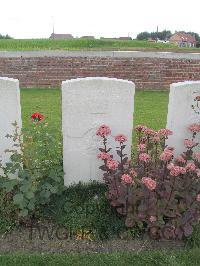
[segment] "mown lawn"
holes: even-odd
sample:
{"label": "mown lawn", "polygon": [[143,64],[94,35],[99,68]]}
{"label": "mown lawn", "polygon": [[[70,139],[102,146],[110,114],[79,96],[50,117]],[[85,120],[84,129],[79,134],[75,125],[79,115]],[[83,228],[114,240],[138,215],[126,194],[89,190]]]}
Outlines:
{"label": "mown lawn", "polygon": [[[21,89],[21,98],[22,110],[23,126],[27,127],[32,113],[38,111],[44,114],[48,120],[51,128],[57,131],[61,131],[61,93],[59,89]],[[155,129],[158,129],[166,126],[167,109],[168,101],[168,91],[137,91],[135,98],[135,105],[134,124],[145,124]]]}
{"label": "mown lawn", "polygon": [[0,265],[3,266],[15,265],[26,266],[53,266],[60,265],[58,266],[66,265],[97,266],[101,266],[106,265],[110,266],[114,265],[125,266],[131,265],[138,266],[164,266],[162,265],[171,266],[189,266],[187,265],[195,266],[199,265],[200,257],[200,249],[195,249],[191,250],[187,250],[170,252],[152,251],[135,253],[137,252],[130,252],[120,253],[122,252],[107,254],[84,254],[48,255],[11,255],[0,255]]}
{"label": "mown lawn", "polygon": [[[15,39],[2,39],[0,42],[0,50],[8,51],[11,50],[18,50],[22,51],[27,50],[138,50],[136,49],[143,50],[149,49],[152,50],[164,50],[169,49],[169,50],[173,49],[179,51],[184,51],[173,44],[167,44],[150,42],[146,41],[132,40],[125,41],[121,40],[104,40],[94,39],[96,40],[88,39],[82,39],[60,40],[38,39],[23,39],[19,40]],[[199,49],[185,49],[186,51],[197,50]]]}

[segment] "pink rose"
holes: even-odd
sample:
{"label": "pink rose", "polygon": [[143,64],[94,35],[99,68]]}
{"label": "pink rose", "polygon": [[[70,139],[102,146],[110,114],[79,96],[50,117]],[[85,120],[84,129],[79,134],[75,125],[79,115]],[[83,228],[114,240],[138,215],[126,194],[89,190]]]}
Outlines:
{"label": "pink rose", "polygon": [[142,161],[146,162],[146,163],[150,161],[150,156],[146,153],[141,153],[139,156],[139,160]]}
{"label": "pink rose", "polygon": [[150,128],[146,128],[146,130],[145,128],[143,132],[147,135],[151,135],[154,136],[156,132],[152,129]]}
{"label": "pink rose", "polygon": [[127,184],[132,184],[133,182],[132,177],[131,176],[127,174],[123,174],[121,178],[122,181]]}
{"label": "pink rose", "polygon": [[106,125],[101,125],[98,129],[96,133],[96,135],[100,136],[101,137],[105,137],[111,134],[111,132],[110,128]]}
{"label": "pink rose", "polygon": [[142,179],[142,183],[146,185],[146,187],[150,190],[154,190],[155,189],[157,185],[156,181],[148,177],[143,177]]}
{"label": "pink rose", "polygon": [[107,167],[111,170],[116,170],[116,169],[118,166],[118,162],[114,160],[110,159],[109,161],[108,159],[106,166],[107,164]]}
{"label": "pink rose", "polygon": [[118,141],[122,143],[127,141],[127,137],[126,136],[122,134],[118,134],[115,138],[115,141]]}
{"label": "pink rose", "polygon": [[136,131],[139,132],[143,132],[146,128],[146,126],[142,125],[137,125],[135,128]]}

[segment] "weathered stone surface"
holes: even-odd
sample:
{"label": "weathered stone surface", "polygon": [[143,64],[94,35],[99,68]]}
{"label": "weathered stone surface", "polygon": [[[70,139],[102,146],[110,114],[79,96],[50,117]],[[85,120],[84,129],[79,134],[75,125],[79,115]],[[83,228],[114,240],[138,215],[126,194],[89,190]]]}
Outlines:
{"label": "weathered stone surface", "polygon": [[22,124],[21,117],[20,94],[19,85],[19,81],[15,79],[8,78],[4,78],[0,77],[0,161],[1,159],[3,164],[9,161],[10,156],[9,153],[7,153],[3,152],[7,149],[11,149],[13,144],[13,143],[12,139],[6,137],[7,134],[12,134],[14,129],[13,125],[11,124],[16,121],[20,129],[21,129]]}
{"label": "weathered stone surface", "polygon": [[98,147],[101,147],[101,139],[96,134],[96,130],[100,125],[105,124],[111,128],[112,132],[112,136],[110,137],[109,144],[114,148],[116,145],[113,140],[113,136],[120,133],[125,134],[129,140],[127,144],[127,153],[130,157],[131,149],[133,120],[134,100],[135,84],[129,81],[107,78],[84,78],[65,81],[62,84],[62,114],[63,146],[63,156],[65,176],[65,185],[69,185],[73,183],[82,182],[87,182],[91,180],[94,180],[102,182],[102,171],[98,169],[101,163],[96,157],[99,152]]}
{"label": "weathered stone surface", "polygon": [[[191,133],[187,130],[188,126],[194,123],[200,123],[200,100],[198,101],[200,97],[200,81],[187,81],[183,82],[171,84],[170,90],[168,110],[167,124],[167,128],[168,128],[174,132],[174,134],[168,138],[167,144],[175,148],[175,157],[184,151],[185,151],[184,144],[184,139],[191,138]],[[196,140],[200,141],[200,139]]]}

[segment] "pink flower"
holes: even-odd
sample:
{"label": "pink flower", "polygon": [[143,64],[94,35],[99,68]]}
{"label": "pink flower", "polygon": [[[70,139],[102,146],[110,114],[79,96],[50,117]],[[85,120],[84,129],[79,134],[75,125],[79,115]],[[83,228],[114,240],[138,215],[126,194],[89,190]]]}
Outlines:
{"label": "pink flower", "polygon": [[106,160],[111,159],[111,155],[108,153],[102,152],[98,154],[97,157],[99,159]]}
{"label": "pink flower", "polygon": [[179,163],[181,163],[185,164],[186,162],[186,161],[182,156],[178,156],[175,160]]}
{"label": "pink flower", "polygon": [[193,148],[196,144],[196,142],[188,139],[185,139],[184,142],[185,147],[188,148]]}
{"label": "pink flower", "polygon": [[154,190],[155,189],[157,185],[156,181],[148,177],[143,177],[142,179],[142,183],[146,185],[146,187],[150,190]]}
{"label": "pink flower", "polygon": [[200,201],[200,194],[197,194],[196,199],[199,203]]}
{"label": "pink flower", "polygon": [[111,131],[110,128],[106,125],[101,125],[98,129],[96,133],[96,135],[101,136],[99,137],[104,137],[109,135],[110,133],[111,135]]}
{"label": "pink flower", "polygon": [[146,153],[141,153],[139,156],[139,160],[142,161],[146,162],[146,163],[150,161],[150,156]]}
{"label": "pink flower", "polygon": [[200,124],[195,123],[193,124],[188,127],[189,131],[191,131],[193,133],[197,132],[195,133],[200,132]]}
{"label": "pink flower", "polygon": [[174,167],[174,164],[172,163],[170,163],[167,165],[167,169],[170,170]]}
{"label": "pink flower", "polygon": [[161,129],[158,131],[158,135],[166,137],[173,134],[173,132],[171,130],[167,129]]}
{"label": "pink flower", "polygon": [[146,126],[142,125],[137,125],[135,128],[136,131],[139,132],[143,132],[146,128]]}
{"label": "pink flower", "polygon": [[115,141],[118,141],[122,143],[127,141],[127,137],[125,135],[121,134],[120,134],[115,137]]}
{"label": "pink flower", "polygon": [[108,159],[106,166],[107,164],[107,167],[111,170],[116,170],[116,169],[118,166],[118,162],[114,160],[110,159],[109,161]]}
{"label": "pink flower", "polygon": [[185,166],[186,171],[195,171],[196,169],[196,168],[195,164],[191,162],[192,163],[187,163],[186,168]]}
{"label": "pink flower", "polygon": [[171,149],[167,148],[165,148],[163,152],[160,156],[160,159],[163,161],[170,161],[171,160],[173,155],[173,151]]}
{"label": "pink flower", "polygon": [[144,144],[141,144],[137,145],[137,150],[140,152],[144,152],[146,148],[146,145]]}
{"label": "pink flower", "polygon": [[180,175],[181,174],[185,174],[186,173],[186,169],[184,167],[176,166],[172,166],[170,169],[170,174],[171,176],[175,176],[175,177]]}
{"label": "pink flower", "polygon": [[133,169],[130,169],[129,173],[134,177],[138,176],[137,175],[137,172]]}
{"label": "pink flower", "polygon": [[121,179],[124,183],[129,184],[133,183],[132,177],[131,176],[127,174],[123,174],[121,178]]}
{"label": "pink flower", "polygon": [[148,135],[155,135],[156,132],[152,129],[151,128],[147,128],[143,130],[144,133]]}
{"label": "pink flower", "polygon": [[160,138],[157,132],[156,132],[155,136],[152,137],[152,141],[155,142],[160,142]]}
{"label": "pink flower", "polygon": [[150,216],[149,219],[150,223],[151,221],[152,223],[157,221],[157,220],[156,216]]}
{"label": "pink flower", "polygon": [[200,162],[200,152],[195,152],[193,155],[194,158],[199,162]]}
{"label": "pink flower", "polygon": [[196,169],[197,178],[198,177],[200,177],[200,169]]}

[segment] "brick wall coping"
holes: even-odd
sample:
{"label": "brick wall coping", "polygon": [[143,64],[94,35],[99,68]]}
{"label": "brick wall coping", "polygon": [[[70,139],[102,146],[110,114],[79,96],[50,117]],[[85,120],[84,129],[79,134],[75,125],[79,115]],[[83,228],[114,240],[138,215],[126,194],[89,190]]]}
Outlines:
{"label": "brick wall coping", "polygon": [[152,52],[142,51],[74,51],[54,50],[41,50],[37,51],[0,51],[0,58],[18,58],[23,57],[27,58],[34,57],[105,57],[120,58],[118,57],[127,58],[156,58],[177,59],[187,59],[200,60],[200,53],[187,53],[165,52],[158,52],[150,51]]}

